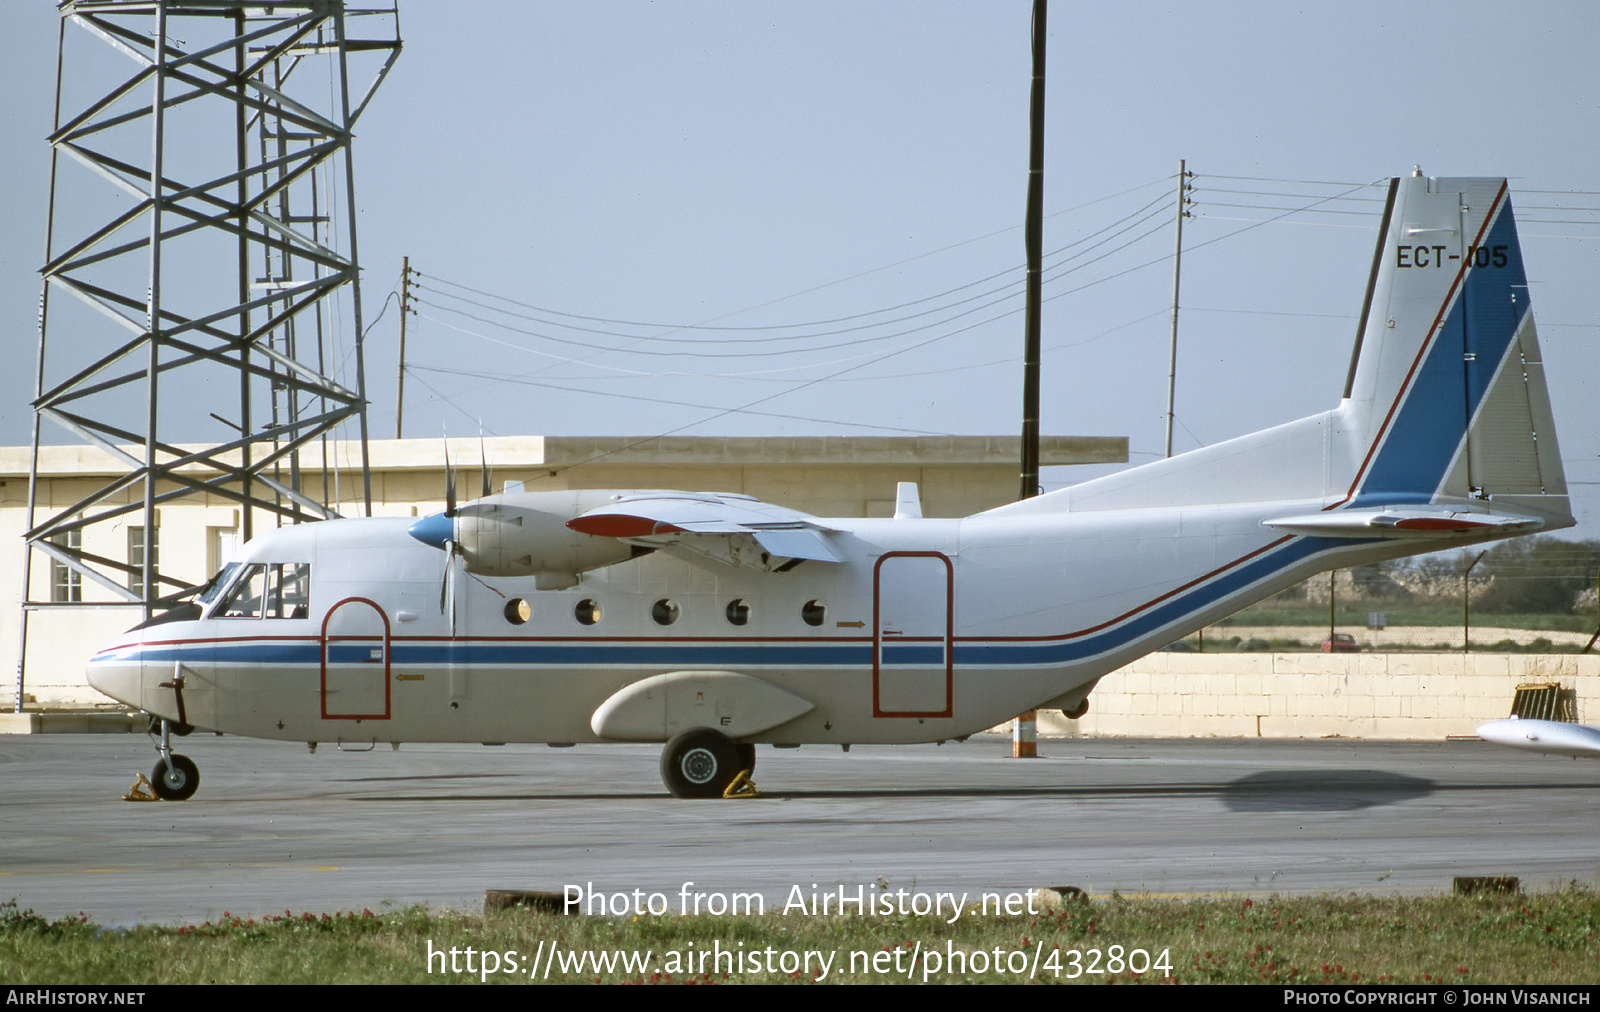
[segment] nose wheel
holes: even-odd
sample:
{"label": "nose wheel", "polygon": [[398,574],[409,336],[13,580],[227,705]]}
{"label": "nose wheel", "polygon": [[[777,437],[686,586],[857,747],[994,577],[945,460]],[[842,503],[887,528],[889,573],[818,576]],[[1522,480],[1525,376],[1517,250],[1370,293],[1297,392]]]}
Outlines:
{"label": "nose wheel", "polygon": [[196,791],[199,784],[199,774],[196,764],[187,757],[179,754],[174,754],[159,760],[150,776],[151,787],[160,799],[170,801],[188,800]]}
{"label": "nose wheel", "polygon": [[[170,741],[172,734],[185,734],[192,729],[185,724],[152,717],[149,733],[158,755],[158,760],[147,781],[141,774],[139,781],[123,799],[133,801],[182,801],[192,797],[198,788],[200,779],[197,765],[187,757],[173,752]],[[154,796],[144,790],[146,784]],[[156,732],[159,724],[159,738]]]}

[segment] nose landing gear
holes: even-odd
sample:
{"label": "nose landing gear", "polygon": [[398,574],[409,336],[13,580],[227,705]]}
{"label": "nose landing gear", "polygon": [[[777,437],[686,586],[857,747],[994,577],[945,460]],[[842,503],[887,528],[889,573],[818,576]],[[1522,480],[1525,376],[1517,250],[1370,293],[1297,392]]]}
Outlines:
{"label": "nose landing gear", "polygon": [[[169,801],[183,801],[193,796],[199,785],[199,775],[197,765],[186,756],[173,753],[170,742],[171,734],[185,734],[192,730],[188,725],[159,718],[160,733],[158,741],[152,740],[159,758],[147,781],[142,775],[124,799],[132,801],[164,800]],[[157,718],[152,718],[150,736],[155,740]],[[144,791],[145,785],[154,793],[153,797]]]}

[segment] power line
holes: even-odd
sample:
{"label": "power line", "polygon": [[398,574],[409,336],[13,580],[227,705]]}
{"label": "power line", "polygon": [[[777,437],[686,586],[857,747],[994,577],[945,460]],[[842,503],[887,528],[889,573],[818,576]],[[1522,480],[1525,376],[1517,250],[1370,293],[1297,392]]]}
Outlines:
{"label": "power line", "polygon": [[725,409],[720,406],[601,390],[577,388],[570,385],[541,382],[526,376],[506,376],[502,374],[415,364],[407,368],[408,372],[415,370],[489,380],[495,383],[505,383],[648,403],[720,411],[726,410],[744,414],[825,424],[835,424],[920,435],[951,435],[949,433],[932,430],[899,427],[764,411],[741,409]]}

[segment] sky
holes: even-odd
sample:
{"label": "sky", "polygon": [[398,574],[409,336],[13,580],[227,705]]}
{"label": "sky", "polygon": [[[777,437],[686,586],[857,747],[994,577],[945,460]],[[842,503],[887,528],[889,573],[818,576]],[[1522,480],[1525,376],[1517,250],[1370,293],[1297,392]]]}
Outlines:
{"label": "sky", "polygon": [[[401,2],[402,54],[359,125],[355,159],[372,432],[393,435],[399,321],[393,300],[403,256],[420,272],[417,314],[407,324],[406,435],[786,435],[1008,434],[1020,428],[1023,238],[1029,87],[1029,3]],[[1189,449],[1333,407],[1342,389],[1387,177],[1405,173],[1509,176],[1580,536],[1600,537],[1600,150],[1600,77],[1592,72],[1600,9],[1592,3],[1358,2],[1056,5],[1049,23],[1046,191],[1043,432],[1130,437],[1133,464],[1161,454],[1172,293],[1173,208],[1179,159],[1194,173],[1193,216],[1185,224],[1175,449]],[[43,0],[0,0],[0,329],[14,365],[0,376],[0,445],[26,444],[44,242],[57,10]],[[1053,468],[1045,480],[1059,486],[1106,469]],[[199,150],[205,137],[183,136],[176,150]]]}

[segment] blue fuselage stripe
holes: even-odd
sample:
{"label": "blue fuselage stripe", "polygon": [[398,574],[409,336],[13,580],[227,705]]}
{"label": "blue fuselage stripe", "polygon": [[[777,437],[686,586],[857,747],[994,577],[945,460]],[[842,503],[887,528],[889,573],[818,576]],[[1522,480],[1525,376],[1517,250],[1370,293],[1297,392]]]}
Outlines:
{"label": "blue fuselage stripe", "polygon": [[[390,666],[576,667],[595,666],[720,667],[870,667],[873,662],[873,643],[862,640],[844,643],[682,642],[663,640],[640,643],[461,639],[392,642],[388,659]],[[1362,543],[1350,540],[1301,537],[1247,561],[1205,583],[1105,630],[1079,637],[955,642],[954,661],[958,666],[989,667],[1063,665],[1111,652],[1213,605],[1324,550]],[[295,641],[250,641],[170,643],[124,648],[104,660],[115,663],[135,662],[271,666],[321,666],[323,650],[315,639]],[[937,644],[884,644],[883,664],[924,665],[944,664],[945,648]],[[377,641],[331,644],[330,661],[342,664],[372,662]]]}

